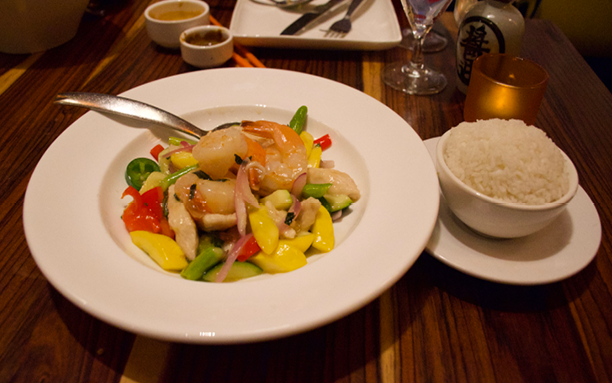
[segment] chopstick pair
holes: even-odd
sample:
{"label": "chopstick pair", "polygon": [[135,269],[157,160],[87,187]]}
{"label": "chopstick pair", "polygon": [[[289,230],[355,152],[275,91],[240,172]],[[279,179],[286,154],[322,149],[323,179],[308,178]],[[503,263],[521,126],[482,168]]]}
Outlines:
{"label": "chopstick pair", "polygon": [[[238,66],[245,67],[256,67],[265,68],[265,65],[243,46],[235,42],[234,41],[234,46],[235,50],[232,57]],[[212,24],[218,26],[222,26],[211,14],[210,19]]]}

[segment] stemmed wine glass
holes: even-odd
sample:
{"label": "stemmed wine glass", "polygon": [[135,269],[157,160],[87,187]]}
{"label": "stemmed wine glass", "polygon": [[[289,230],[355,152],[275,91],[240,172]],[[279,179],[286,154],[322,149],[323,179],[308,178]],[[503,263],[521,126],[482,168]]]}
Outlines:
{"label": "stemmed wine glass", "polygon": [[[422,49],[422,53],[433,53],[441,51],[445,49],[448,44],[448,39],[434,29],[432,29],[424,38]],[[402,29],[402,35],[403,37],[399,45],[400,46],[406,49],[413,50],[414,48],[414,37],[412,29]]]}
{"label": "stemmed wine glass", "polygon": [[412,29],[414,39],[413,54],[410,63],[393,63],[385,67],[382,74],[383,81],[388,85],[409,94],[422,95],[434,94],[439,92],[446,86],[447,81],[444,75],[428,67],[424,64],[423,45],[424,38],[431,29],[436,19],[445,11],[453,0],[401,0],[402,5]]}

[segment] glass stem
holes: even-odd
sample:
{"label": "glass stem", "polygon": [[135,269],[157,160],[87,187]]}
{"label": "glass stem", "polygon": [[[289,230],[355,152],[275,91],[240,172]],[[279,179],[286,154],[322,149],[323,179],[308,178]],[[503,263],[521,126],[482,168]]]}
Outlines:
{"label": "glass stem", "polygon": [[413,54],[411,60],[411,66],[416,69],[420,70],[424,70],[424,62],[423,45],[425,34],[420,34],[414,33],[413,46]]}

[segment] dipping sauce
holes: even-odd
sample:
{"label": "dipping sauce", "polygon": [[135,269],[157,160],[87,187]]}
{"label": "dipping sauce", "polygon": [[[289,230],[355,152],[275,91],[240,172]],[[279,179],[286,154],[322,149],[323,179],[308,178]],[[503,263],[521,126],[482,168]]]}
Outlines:
{"label": "dipping sauce", "polygon": [[204,33],[195,33],[185,36],[185,42],[189,44],[201,46],[210,46],[218,44],[226,40],[226,38],[221,30],[216,30],[212,31],[208,31]]}
{"label": "dipping sauce", "polygon": [[156,13],[151,13],[151,17],[159,20],[166,21],[173,21],[184,20],[196,17],[204,12],[201,10],[190,11],[184,10],[177,10],[173,11],[169,11]]}

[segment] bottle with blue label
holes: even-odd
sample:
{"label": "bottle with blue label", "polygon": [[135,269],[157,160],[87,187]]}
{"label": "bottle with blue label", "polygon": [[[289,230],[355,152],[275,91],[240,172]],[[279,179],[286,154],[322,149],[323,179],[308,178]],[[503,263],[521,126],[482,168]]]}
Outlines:
{"label": "bottle with blue label", "polygon": [[456,64],[457,70],[457,88],[466,94],[469,83],[473,61],[484,53],[504,53],[519,57],[524,31],[524,20],[522,15],[512,4],[515,0],[484,0],[473,5],[465,15],[459,27],[459,32],[457,40],[457,60]]}

